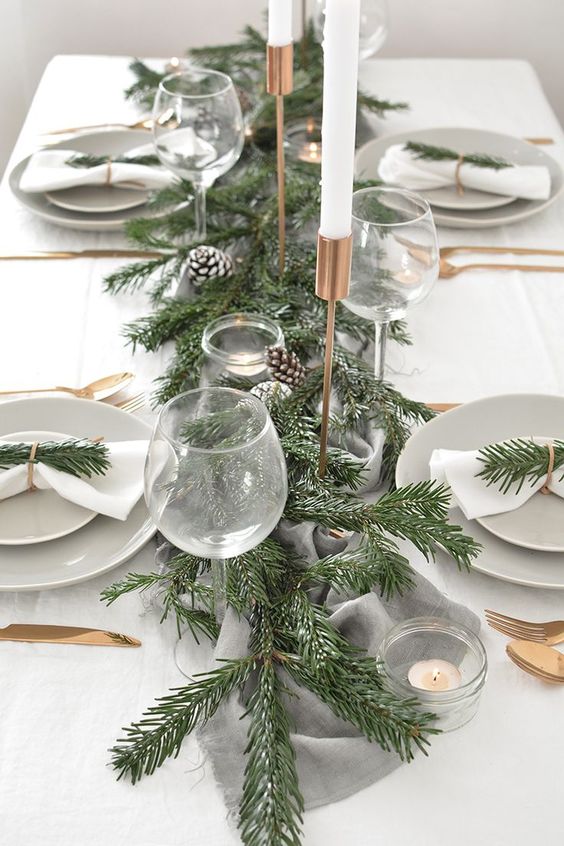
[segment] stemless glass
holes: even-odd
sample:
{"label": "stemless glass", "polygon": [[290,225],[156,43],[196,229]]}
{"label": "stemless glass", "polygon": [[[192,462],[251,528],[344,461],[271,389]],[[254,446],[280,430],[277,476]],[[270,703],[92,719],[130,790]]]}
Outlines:
{"label": "stemless glass", "polygon": [[244,145],[244,124],[240,104],[231,77],[213,70],[193,68],[165,76],[159,85],[153,111],[153,134],[157,154],[163,165],[182,178],[191,181],[194,187],[194,196],[197,239],[204,240],[206,233],[206,190],[238,161]]}
{"label": "stemless glass", "polygon": [[[366,59],[376,54],[384,44],[388,34],[388,8],[386,0],[361,0],[360,19],[359,60]],[[322,43],[323,38],[324,14],[327,0],[316,0],[316,6],[314,16],[314,27],[317,40]]]}
{"label": "stemless glass", "polygon": [[[265,405],[251,394],[229,388],[207,387],[189,391],[172,399],[162,408],[153,431],[145,468],[145,497],[152,519],[164,536],[177,547],[193,555],[212,560],[213,581],[216,618],[221,621],[224,611],[224,559],[239,555],[255,547],[271,533],[281,517],[287,497],[287,477],[285,460],[276,431]],[[190,649],[192,639],[183,638],[176,650],[177,665],[186,674],[185,666],[193,669],[195,662]]]}
{"label": "stemless glass", "polygon": [[436,230],[429,204],[420,196],[407,190],[388,188],[366,188],[353,193],[352,220],[353,247],[350,291],[343,303],[352,312],[375,323],[375,375],[382,379],[384,375],[387,331],[390,322],[404,318],[409,307],[421,301],[427,296],[438,277],[439,253]]}

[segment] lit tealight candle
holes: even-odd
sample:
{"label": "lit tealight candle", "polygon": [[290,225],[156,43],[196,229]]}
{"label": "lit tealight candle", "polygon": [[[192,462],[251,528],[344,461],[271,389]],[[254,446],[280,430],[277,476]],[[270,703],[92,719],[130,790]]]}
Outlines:
{"label": "lit tealight candle", "polygon": [[411,685],[418,689],[434,692],[439,692],[459,688],[462,682],[462,677],[458,668],[451,663],[443,660],[434,659],[417,662],[411,666],[408,672],[408,680]]}
{"label": "lit tealight candle", "polygon": [[250,377],[257,375],[267,368],[264,359],[257,363],[257,353],[238,353],[231,355],[231,360],[226,368],[232,374]]}

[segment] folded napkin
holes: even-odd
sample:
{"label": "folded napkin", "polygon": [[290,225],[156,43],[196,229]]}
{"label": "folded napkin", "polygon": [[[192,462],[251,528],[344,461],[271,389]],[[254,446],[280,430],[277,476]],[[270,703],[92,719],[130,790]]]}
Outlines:
{"label": "folded napkin", "polygon": [[[22,191],[31,193],[60,190],[78,186],[86,186],[122,185],[129,188],[143,190],[160,189],[169,186],[174,179],[173,174],[164,169],[137,164],[118,162],[106,163],[92,167],[74,167],[65,163],[73,156],[81,154],[69,149],[42,150],[32,155],[26,168],[21,177],[19,186]],[[155,152],[151,144],[131,151],[127,154],[131,156]]]}
{"label": "folded napkin", "polygon": [[[41,462],[34,465],[33,483],[37,489],[53,489],[63,498],[85,508],[122,521],[126,519],[143,492],[143,475],[145,459],[148,447],[148,440],[135,440],[107,444],[111,466],[104,475],[81,479],[47,466]],[[0,500],[22,493],[28,489],[28,463],[0,471]]]}
{"label": "folded napkin", "polygon": [[[464,451],[437,449],[432,452],[430,463],[430,477],[450,486],[455,502],[469,520],[495,514],[505,513],[519,508],[547,483],[547,475],[543,476],[532,486],[527,480],[516,494],[513,488],[507,493],[503,493],[494,484],[488,485],[487,481],[476,476],[483,468],[484,464],[479,459],[480,454],[478,450]],[[559,481],[562,472],[555,472],[551,476],[548,489],[560,497],[564,497],[564,481]]]}
{"label": "folded napkin", "polygon": [[[479,167],[463,162],[459,170],[460,183],[467,188],[501,195],[533,200],[545,200],[550,196],[551,182],[550,173],[545,166],[514,165],[497,170],[492,168]],[[434,161],[417,158],[415,154],[405,149],[404,145],[399,144],[390,146],[381,160],[378,169],[378,174],[383,181],[414,190],[429,190],[456,184],[457,160]]]}

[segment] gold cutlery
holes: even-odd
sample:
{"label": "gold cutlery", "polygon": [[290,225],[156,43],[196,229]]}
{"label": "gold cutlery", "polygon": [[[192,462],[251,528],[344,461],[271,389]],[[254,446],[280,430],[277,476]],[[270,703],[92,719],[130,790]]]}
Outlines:
{"label": "gold cutlery", "polygon": [[0,260],[50,260],[85,258],[132,258],[147,259],[160,258],[166,254],[159,252],[128,249],[90,249],[75,251],[32,251],[15,254],[0,253]]}
{"label": "gold cutlery", "polygon": [[144,407],[146,403],[145,393],[141,393],[139,394],[116,403],[114,407],[118,408],[128,413],[134,413]]}
{"label": "gold cutlery", "polygon": [[480,269],[489,270],[515,270],[527,272],[548,272],[553,273],[560,272],[564,272],[564,267],[560,266],[532,265],[507,264],[474,263],[462,265],[455,265],[449,262],[445,258],[440,258],[439,265],[439,278],[451,278],[460,274],[468,270]]}
{"label": "gold cutlery", "polygon": [[53,625],[41,625],[13,624],[0,629],[0,640],[10,641],[54,643],[62,644],[66,643],[103,646],[126,647],[141,647],[141,641],[133,637],[118,633],[81,627],[72,627]]}
{"label": "gold cutlery", "polygon": [[486,608],[485,613],[488,624],[496,630],[509,637],[553,645],[564,642],[564,621],[532,622],[522,620],[504,615]]}
{"label": "gold cutlery", "polygon": [[94,400],[101,400],[111,396],[121,390],[135,378],[133,373],[126,372],[122,372],[117,374],[112,375],[96,380],[81,388],[75,388],[60,386],[50,388],[18,390],[14,389],[5,391],[0,391],[0,395],[7,395],[41,393],[63,392],[72,394],[77,397]]}
{"label": "gold cutlery", "polygon": [[119,122],[107,123],[69,127],[40,133],[45,136],[71,134],[84,131],[93,131],[107,129],[146,130],[152,130],[154,122],[152,118],[144,118],[132,123],[127,123]]}
{"label": "gold cutlery", "polygon": [[564,684],[564,655],[552,647],[524,640],[513,640],[506,646],[506,653],[511,660],[524,671],[549,683]]}
{"label": "gold cutlery", "polygon": [[454,408],[459,407],[460,403],[426,403],[427,407],[428,407],[437,412],[445,412]]}
{"label": "gold cutlery", "polygon": [[510,246],[489,246],[460,245],[456,246],[440,247],[440,258],[446,258],[458,253],[506,254],[531,255],[564,256],[564,250],[537,248],[509,247]]}
{"label": "gold cutlery", "polygon": [[531,144],[536,145],[551,145],[555,143],[553,138],[547,137],[527,137],[522,139]]}
{"label": "gold cutlery", "polygon": [[[41,133],[42,136],[66,135],[80,132],[113,129],[136,130],[152,130],[155,122],[153,118],[144,118],[132,123],[124,123],[120,122],[78,126],[55,130]],[[174,122],[177,126],[178,124],[174,108],[169,108],[158,117],[157,121],[159,125],[168,125]]]}

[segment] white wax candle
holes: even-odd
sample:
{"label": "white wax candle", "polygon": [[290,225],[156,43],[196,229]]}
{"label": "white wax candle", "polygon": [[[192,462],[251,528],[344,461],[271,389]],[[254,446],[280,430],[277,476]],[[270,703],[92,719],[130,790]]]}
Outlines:
{"label": "white wax candle", "polygon": [[268,44],[272,46],[284,46],[292,42],[292,0],[269,0],[268,11]]}
{"label": "white wax candle", "polygon": [[360,0],[327,0],[326,6],[323,47],[324,55],[321,192],[320,234],[332,240],[347,237],[351,231],[351,225],[358,72]]}
{"label": "white wax candle", "polygon": [[455,689],[461,686],[462,679],[461,674],[457,667],[451,663],[440,659],[431,659],[417,662],[411,666],[408,672],[408,680],[411,685],[418,689],[434,692],[438,692]]}
{"label": "white wax candle", "polygon": [[231,355],[232,361],[227,365],[226,369],[233,374],[251,377],[257,375],[263,371],[266,371],[266,365],[264,361],[256,362],[257,357],[256,353],[240,353]]}

